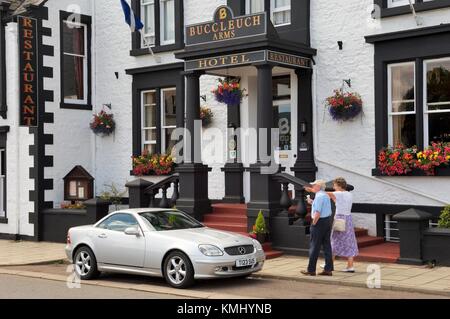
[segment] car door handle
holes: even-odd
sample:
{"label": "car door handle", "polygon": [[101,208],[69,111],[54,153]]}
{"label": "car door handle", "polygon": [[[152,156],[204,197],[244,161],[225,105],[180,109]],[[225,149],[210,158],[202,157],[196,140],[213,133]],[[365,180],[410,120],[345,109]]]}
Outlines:
{"label": "car door handle", "polygon": [[98,236],[99,238],[103,239],[107,238],[107,235],[106,234],[102,234]]}

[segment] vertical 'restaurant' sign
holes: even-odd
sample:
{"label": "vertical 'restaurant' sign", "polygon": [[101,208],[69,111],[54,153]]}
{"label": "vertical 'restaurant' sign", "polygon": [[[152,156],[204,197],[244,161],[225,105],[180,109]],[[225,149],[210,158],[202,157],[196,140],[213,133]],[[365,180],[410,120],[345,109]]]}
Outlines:
{"label": "vertical 'restaurant' sign", "polygon": [[37,42],[38,38],[37,31],[37,21],[38,20],[26,17],[18,17],[19,56],[19,70],[20,78],[19,82],[20,88],[20,112],[19,116],[20,126],[33,127],[38,126],[38,53]]}

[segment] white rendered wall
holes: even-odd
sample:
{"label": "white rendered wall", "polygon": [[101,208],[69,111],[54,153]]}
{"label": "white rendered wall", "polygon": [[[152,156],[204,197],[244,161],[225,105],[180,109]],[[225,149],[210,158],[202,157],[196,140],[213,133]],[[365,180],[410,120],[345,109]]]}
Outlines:
{"label": "white rendered wall", "polygon": [[19,81],[17,80],[19,77],[17,27],[17,23],[9,23],[6,28],[6,57],[7,87],[7,103],[8,107],[7,120],[0,118],[0,126],[10,126],[10,130],[7,134],[7,164],[7,187],[6,210],[8,220],[8,224],[0,224],[0,233],[9,234],[19,234],[29,236],[34,236],[34,226],[29,223],[29,213],[34,211],[34,203],[29,201],[29,192],[34,190],[34,180],[29,178],[29,174],[30,168],[34,166],[34,158],[29,155],[29,146],[34,144],[34,136],[29,133],[29,128],[23,127],[19,127]]}
{"label": "white rendered wall", "polygon": [[[46,156],[54,156],[54,167],[45,168],[44,173],[45,179],[54,179],[54,189],[45,191],[45,201],[53,201],[55,207],[59,207],[64,200],[64,189],[63,178],[74,166],[79,165],[83,166],[90,174],[94,175],[93,157],[92,146],[94,138],[93,134],[90,129],[89,124],[92,118],[92,111],[86,110],[78,110],[64,109],[60,108],[61,97],[60,88],[60,79],[61,75],[60,64],[60,10],[65,11],[71,11],[75,4],[78,6],[76,10],[85,15],[91,15],[91,0],[51,0],[46,3],[48,11],[49,20],[43,23],[44,27],[52,28],[52,36],[43,38],[44,44],[54,46],[54,57],[44,57],[44,65],[48,67],[53,67],[54,79],[44,78],[44,89],[54,91],[54,102],[46,102],[46,112],[54,113],[54,124],[45,124],[44,134],[54,134],[54,145],[46,145]],[[92,59],[92,82],[95,78],[95,63]],[[92,45],[93,58],[95,55],[95,46],[93,42]]]}

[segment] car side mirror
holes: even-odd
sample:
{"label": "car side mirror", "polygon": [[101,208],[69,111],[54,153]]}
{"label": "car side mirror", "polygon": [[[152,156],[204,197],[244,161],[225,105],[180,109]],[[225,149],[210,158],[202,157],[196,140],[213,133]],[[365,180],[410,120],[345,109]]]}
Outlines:
{"label": "car side mirror", "polygon": [[140,237],[141,234],[139,228],[137,227],[130,227],[126,229],[125,229],[124,233],[127,235],[133,236]]}

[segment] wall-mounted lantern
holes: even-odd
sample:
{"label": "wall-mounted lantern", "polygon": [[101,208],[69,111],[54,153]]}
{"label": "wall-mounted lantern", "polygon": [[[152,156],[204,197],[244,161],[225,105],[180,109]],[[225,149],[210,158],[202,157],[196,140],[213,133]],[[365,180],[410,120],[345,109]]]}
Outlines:
{"label": "wall-mounted lantern", "polygon": [[63,178],[64,182],[64,200],[73,202],[80,201],[85,201],[93,198],[93,188],[94,178],[81,166],[76,166]]}

